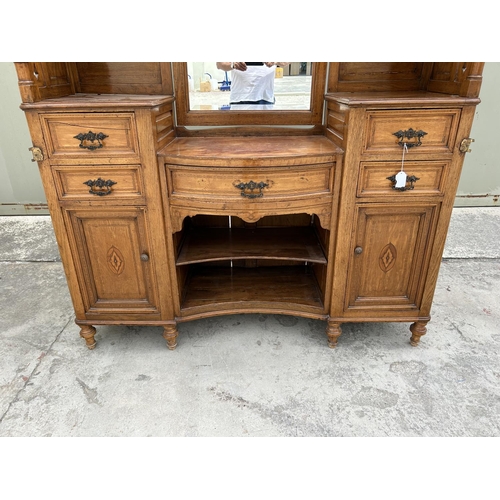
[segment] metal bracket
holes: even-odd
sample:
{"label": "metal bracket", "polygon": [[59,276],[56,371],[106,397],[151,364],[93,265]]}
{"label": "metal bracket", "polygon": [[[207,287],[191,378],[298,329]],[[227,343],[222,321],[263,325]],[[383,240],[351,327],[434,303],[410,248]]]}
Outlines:
{"label": "metal bracket", "polygon": [[38,161],[42,161],[44,160],[44,156],[42,150],[38,147],[32,147],[28,150],[31,151],[33,157],[31,161],[33,162]]}
{"label": "metal bracket", "polygon": [[471,152],[471,150],[469,147],[473,141],[474,143],[475,141],[475,140],[470,138],[466,138],[462,140],[459,147],[460,152],[464,153]]}

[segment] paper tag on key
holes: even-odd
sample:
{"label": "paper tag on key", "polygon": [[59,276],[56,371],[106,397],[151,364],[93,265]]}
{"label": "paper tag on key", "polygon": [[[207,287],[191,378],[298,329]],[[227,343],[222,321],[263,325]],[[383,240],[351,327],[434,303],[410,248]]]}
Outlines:
{"label": "paper tag on key", "polygon": [[394,187],[396,189],[400,188],[404,188],[406,186],[407,174],[402,170],[398,173],[397,173],[395,177],[396,183]]}

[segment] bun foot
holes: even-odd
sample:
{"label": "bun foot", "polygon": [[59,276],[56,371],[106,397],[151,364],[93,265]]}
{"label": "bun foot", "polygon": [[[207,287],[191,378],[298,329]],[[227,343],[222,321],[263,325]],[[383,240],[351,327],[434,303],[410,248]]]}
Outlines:
{"label": "bun foot", "polygon": [[164,329],[163,336],[167,343],[167,346],[169,350],[174,350],[177,346],[177,339],[178,333],[176,325],[174,324],[175,325],[170,325],[164,326]]}
{"label": "bun foot", "polygon": [[337,346],[338,339],[340,336],[342,332],[341,331],[340,323],[336,323],[328,321],[328,323],[326,331],[328,339],[328,346],[331,348],[336,348]]}
{"label": "bun foot", "polygon": [[96,330],[93,326],[89,326],[85,325],[86,326],[82,326],[80,332],[80,336],[85,340],[87,348],[91,350],[95,349],[96,343],[95,338],[94,338],[96,331]]}
{"label": "bun foot", "polygon": [[410,341],[410,344],[415,347],[418,346],[421,337],[426,334],[427,330],[426,326],[427,322],[428,321],[425,322],[417,321],[410,326],[410,330],[412,334]]}

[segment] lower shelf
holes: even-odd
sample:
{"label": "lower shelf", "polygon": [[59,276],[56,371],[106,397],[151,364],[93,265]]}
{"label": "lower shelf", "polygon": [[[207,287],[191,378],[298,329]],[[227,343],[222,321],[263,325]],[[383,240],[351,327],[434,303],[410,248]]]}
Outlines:
{"label": "lower shelf", "polygon": [[181,307],[182,316],[196,315],[206,313],[216,313],[222,311],[256,312],[269,311],[310,316],[322,316],[324,308],[322,298],[322,294],[311,266],[294,266],[260,267],[254,268],[194,266],[186,282],[184,297]]}

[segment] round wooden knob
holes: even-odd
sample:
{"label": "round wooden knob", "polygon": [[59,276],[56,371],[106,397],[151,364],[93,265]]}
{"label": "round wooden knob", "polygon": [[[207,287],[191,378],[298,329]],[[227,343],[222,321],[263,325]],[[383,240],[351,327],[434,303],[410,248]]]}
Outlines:
{"label": "round wooden knob", "polygon": [[356,247],[354,251],[355,253],[355,254],[359,255],[360,254],[363,252],[363,248],[359,246],[357,247]]}
{"label": "round wooden knob", "polygon": [[148,254],[144,253],[140,256],[141,261],[146,262],[150,259],[149,258]]}

